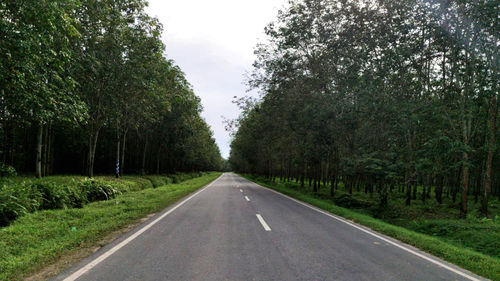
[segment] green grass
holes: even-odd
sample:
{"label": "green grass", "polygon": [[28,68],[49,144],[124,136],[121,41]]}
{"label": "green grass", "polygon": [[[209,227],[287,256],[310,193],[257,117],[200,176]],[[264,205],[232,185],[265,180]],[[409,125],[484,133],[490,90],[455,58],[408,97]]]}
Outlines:
{"label": "green grass", "polygon": [[[22,216],[6,227],[0,229],[0,280],[19,280],[39,270],[76,250],[94,246],[99,241],[108,235],[137,221],[146,215],[159,211],[217,178],[221,174],[214,172],[176,184],[165,185],[154,188],[148,188],[136,191],[130,191],[110,200],[90,203],[79,209],[44,210]],[[142,180],[132,179],[125,177],[123,181],[136,181],[136,185],[147,184]],[[51,177],[55,180],[64,181],[64,177]],[[148,181],[152,187],[152,182]]]}
{"label": "green grass", "polygon": [[[433,202],[427,202],[427,206],[414,201],[412,207],[405,209],[401,207],[397,198],[391,200],[395,202],[389,209],[388,214],[383,214],[375,202],[377,198],[370,198],[369,195],[359,194],[349,200],[345,200],[345,194],[338,192],[335,198],[328,197],[325,189],[315,194],[306,188],[302,189],[299,185],[291,183],[279,184],[270,182],[264,178],[242,175],[246,178],[259,184],[348,219],[416,247],[477,274],[493,280],[500,280],[500,259],[498,255],[500,239],[500,228],[498,219],[478,219],[472,216],[465,220],[457,220],[455,215],[444,215],[450,207],[445,204],[437,209],[432,206]],[[335,200],[344,204],[348,201],[358,209],[353,210],[337,206]],[[381,218],[374,218],[372,214],[376,214]],[[498,202],[493,202],[493,210]]]}
{"label": "green grass", "polygon": [[39,179],[32,177],[0,177],[0,227],[6,226],[16,219],[24,215],[38,210],[80,208],[87,203],[114,198],[117,195],[132,191],[137,191],[149,188],[154,188],[171,183],[178,183],[196,177],[203,176],[201,172],[191,173],[180,173],[168,175],[154,175],[144,176],[130,175],[118,178],[111,176],[98,176],[91,180],[82,176],[52,176]]}

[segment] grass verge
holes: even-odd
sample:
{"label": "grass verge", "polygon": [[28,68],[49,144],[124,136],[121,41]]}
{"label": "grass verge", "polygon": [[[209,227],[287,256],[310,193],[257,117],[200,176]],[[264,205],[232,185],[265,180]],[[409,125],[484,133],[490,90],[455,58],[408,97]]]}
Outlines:
{"label": "grass verge", "polygon": [[112,199],[120,194],[133,191],[137,191],[148,188],[154,188],[171,183],[179,183],[186,180],[202,176],[203,172],[192,172],[190,173],[179,173],[167,175],[151,175],[147,176],[129,175],[118,178],[107,176],[99,176],[89,179],[87,177],[72,175],[66,175],[50,176],[39,179],[24,176],[0,177],[0,227],[6,226],[20,217],[36,211],[45,210],[76,208],[81,208],[82,206],[92,202]]}
{"label": "grass verge", "polygon": [[494,280],[500,280],[500,259],[479,253],[465,248],[461,248],[450,244],[438,238],[423,234],[384,222],[378,219],[341,207],[337,206],[331,201],[315,197],[311,195],[280,184],[270,184],[247,175],[240,175],[247,179],[257,183],[262,186],[266,187],[307,203],[329,212],[343,217],[370,228],[375,231],[382,233],[425,251],[454,264],[484,277]]}
{"label": "grass verge", "polygon": [[214,172],[176,184],[165,185],[154,189],[147,189],[124,193],[111,200],[94,202],[77,209],[44,210],[22,216],[6,227],[0,229],[0,280],[19,280],[35,272],[80,249],[91,247],[111,233],[137,222],[144,216],[161,210],[217,178],[221,174]]}

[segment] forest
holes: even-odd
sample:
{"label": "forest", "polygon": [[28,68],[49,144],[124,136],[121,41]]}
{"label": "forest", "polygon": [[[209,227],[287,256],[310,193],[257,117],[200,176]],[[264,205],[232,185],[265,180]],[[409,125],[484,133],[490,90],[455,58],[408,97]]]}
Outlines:
{"label": "forest", "polygon": [[[242,98],[235,101],[243,111],[240,117],[228,124],[233,135],[229,162],[235,171],[264,176],[271,182],[293,183],[314,193],[322,192],[333,199],[337,194],[368,194],[384,209],[399,201],[408,208],[416,203],[423,204],[449,202],[457,211],[457,217],[465,218],[472,213],[492,217],[499,212],[489,212],[490,201],[500,197],[500,169],[498,116],[500,24],[498,20],[500,2],[495,0],[470,1],[466,0],[338,0],[292,0],[265,29],[266,37],[255,49],[256,59],[247,81],[249,88],[260,91],[260,99]],[[471,210],[471,203],[477,203],[477,209]]]}
{"label": "forest", "polygon": [[143,0],[29,0],[25,1],[7,0],[0,3],[0,175],[33,174],[39,177],[55,174],[79,174],[92,177],[96,174],[162,174],[180,172],[219,170],[223,162],[210,128],[201,116],[202,106],[181,69],[166,56],[167,50],[161,40],[163,29],[161,22],[145,13],[147,2]]}

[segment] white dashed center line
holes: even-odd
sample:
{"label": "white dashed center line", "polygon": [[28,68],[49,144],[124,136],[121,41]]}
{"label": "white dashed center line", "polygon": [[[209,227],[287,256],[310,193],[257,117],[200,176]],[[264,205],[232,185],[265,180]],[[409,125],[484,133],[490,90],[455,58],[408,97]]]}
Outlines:
{"label": "white dashed center line", "polygon": [[256,214],[257,217],[260,222],[265,230],[266,231],[271,231],[271,229],[268,225],[264,220],[260,214]]}

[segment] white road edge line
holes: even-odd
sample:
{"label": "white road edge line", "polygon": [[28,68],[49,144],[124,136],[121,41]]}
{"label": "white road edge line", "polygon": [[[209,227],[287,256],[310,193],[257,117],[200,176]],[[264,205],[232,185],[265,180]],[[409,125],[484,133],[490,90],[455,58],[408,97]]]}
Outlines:
{"label": "white road edge line", "polygon": [[250,200],[246,195],[245,198],[247,201],[251,201]]}
{"label": "white road edge line", "polygon": [[[412,254],[428,261],[448,270],[468,279],[474,281],[482,281],[474,277],[447,265],[439,261],[433,259],[427,256],[413,250],[405,246],[399,244],[379,235],[376,233],[363,228],[352,223],[342,218],[322,210],[300,201],[289,196],[268,188],[262,186],[253,182],[251,182],[260,187],[270,191],[287,198],[297,203],[321,213],[337,220],[353,227],[375,237],[388,243]],[[264,221],[260,217],[261,223]],[[261,215],[257,215],[258,218]]]}
{"label": "white road edge line", "polygon": [[200,190],[190,196],[153,221],[145,226],[141,229],[133,234],[129,237],[101,255],[80,269],[64,279],[64,281],[73,281],[77,279],[87,272],[110,256],[117,251],[129,243],[147,230],[188,201],[202,192],[222,177],[222,175],[216,179]]}
{"label": "white road edge line", "polygon": [[266,231],[271,231],[271,229],[264,220],[260,214],[256,214],[257,217],[260,222],[265,230]]}

